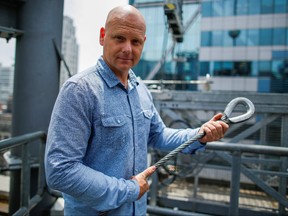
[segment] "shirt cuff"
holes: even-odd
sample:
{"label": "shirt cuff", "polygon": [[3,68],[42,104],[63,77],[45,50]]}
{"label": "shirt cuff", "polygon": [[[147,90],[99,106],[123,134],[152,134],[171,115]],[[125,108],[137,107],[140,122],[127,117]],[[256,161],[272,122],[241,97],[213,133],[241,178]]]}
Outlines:
{"label": "shirt cuff", "polygon": [[[194,153],[201,151],[199,152],[203,152],[205,150],[206,144],[207,143],[203,143],[198,140],[196,140],[183,150],[182,149],[182,153],[187,154],[196,154]],[[192,135],[190,138],[190,139],[194,137],[199,132],[200,128],[199,128],[195,130],[197,131],[197,133]]]}
{"label": "shirt cuff", "polygon": [[206,143],[203,143],[203,144],[198,141],[196,141],[192,143],[182,151],[182,153],[187,154],[195,154],[197,152],[201,152],[205,151]]}
{"label": "shirt cuff", "polygon": [[129,193],[128,199],[127,201],[133,202],[137,200],[140,192],[140,188],[137,181],[134,179],[130,180],[127,181]]}
{"label": "shirt cuff", "polygon": [[200,144],[205,146],[207,143],[205,141],[205,143],[198,141]]}

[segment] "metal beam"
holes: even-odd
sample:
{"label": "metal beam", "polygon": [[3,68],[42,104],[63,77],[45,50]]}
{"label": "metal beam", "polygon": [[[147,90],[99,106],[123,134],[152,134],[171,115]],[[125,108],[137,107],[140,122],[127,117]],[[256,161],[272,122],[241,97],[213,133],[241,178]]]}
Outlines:
{"label": "metal beam", "polygon": [[8,42],[11,38],[16,38],[20,36],[24,33],[22,30],[15,29],[10,27],[10,28],[2,26],[0,26],[0,36],[1,38],[5,38]]}
{"label": "metal beam", "polygon": [[202,110],[208,110],[223,111],[228,102],[237,97],[245,97],[249,99],[254,103],[256,112],[259,113],[286,114],[288,114],[288,94],[265,93],[249,92],[236,92],[220,91],[206,92],[184,91],[175,91],[155,90],[151,90],[155,103],[159,104],[161,108],[177,108],[181,109]]}
{"label": "metal beam", "polygon": [[246,138],[262,128],[263,127],[269,124],[274,121],[281,116],[279,115],[271,115],[267,117],[266,117],[262,120],[253,125],[240,133],[236,136],[232,138],[229,142],[234,143],[236,143]]}

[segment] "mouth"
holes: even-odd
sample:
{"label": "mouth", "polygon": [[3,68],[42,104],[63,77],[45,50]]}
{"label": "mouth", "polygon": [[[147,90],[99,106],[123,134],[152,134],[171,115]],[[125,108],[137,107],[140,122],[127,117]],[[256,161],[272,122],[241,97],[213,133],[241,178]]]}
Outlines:
{"label": "mouth", "polygon": [[134,59],[131,58],[123,57],[119,57],[117,58],[123,61],[132,61]]}

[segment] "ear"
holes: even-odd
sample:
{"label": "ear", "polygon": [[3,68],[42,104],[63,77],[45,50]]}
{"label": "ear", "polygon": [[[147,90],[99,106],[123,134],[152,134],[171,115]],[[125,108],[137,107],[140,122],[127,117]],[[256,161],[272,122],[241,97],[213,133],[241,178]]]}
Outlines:
{"label": "ear", "polygon": [[99,42],[102,47],[104,43],[105,29],[103,26],[100,30],[100,33]]}

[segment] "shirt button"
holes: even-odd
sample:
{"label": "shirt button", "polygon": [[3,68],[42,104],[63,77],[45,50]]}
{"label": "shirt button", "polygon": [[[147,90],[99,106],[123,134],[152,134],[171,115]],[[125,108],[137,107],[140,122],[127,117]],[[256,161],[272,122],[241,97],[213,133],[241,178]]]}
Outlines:
{"label": "shirt button", "polygon": [[117,120],[117,123],[120,124],[121,122],[121,120]]}

